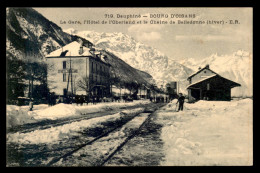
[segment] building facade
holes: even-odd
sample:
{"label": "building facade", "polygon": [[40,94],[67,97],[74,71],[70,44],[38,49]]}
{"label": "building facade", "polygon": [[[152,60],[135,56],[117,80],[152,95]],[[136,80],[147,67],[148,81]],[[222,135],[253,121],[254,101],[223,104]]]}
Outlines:
{"label": "building facade", "polygon": [[189,85],[187,86],[189,101],[200,100],[227,100],[225,101],[231,100],[231,89],[235,87],[241,86],[241,85],[237,83],[223,77],[219,75],[215,72],[210,69],[208,64],[206,67],[200,69],[196,72],[188,77]]}
{"label": "building facade", "polygon": [[110,77],[110,66],[105,59],[106,57],[102,55],[92,47],[86,47],[82,44],[75,41],[53,52],[46,56],[46,60],[48,65],[48,71],[47,80],[50,91],[55,93],[55,95],[61,96],[82,95],[87,96],[87,95],[101,98],[110,96],[110,85],[109,81]]}

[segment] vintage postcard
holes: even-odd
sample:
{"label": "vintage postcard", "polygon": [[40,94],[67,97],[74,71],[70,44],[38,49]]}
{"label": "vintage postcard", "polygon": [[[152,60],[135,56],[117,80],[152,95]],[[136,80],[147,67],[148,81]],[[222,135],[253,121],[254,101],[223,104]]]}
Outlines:
{"label": "vintage postcard", "polygon": [[7,7],[6,12],[6,74],[7,78],[6,133],[6,167],[67,167],[112,166],[253,166],[253,7],[222,8],[218,7],[196,8],[181,7],[175,8],[164,7],[142,8],[98,8],[61,8]]}

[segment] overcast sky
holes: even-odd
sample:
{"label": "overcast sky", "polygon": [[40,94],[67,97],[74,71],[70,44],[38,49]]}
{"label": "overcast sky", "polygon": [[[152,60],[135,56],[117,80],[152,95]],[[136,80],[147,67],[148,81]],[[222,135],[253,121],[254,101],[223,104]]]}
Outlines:
{"label": "overcast sky", "polygon": [[[223,54],[230,54],[240,49],[247,51],[252,52],[252,8],[33,8],[51,21],[55,23],[63,29],[73,28],[80,31],[87,30],[93,30],[99,32],[122,32],[131,36],[141,42],[149,45],[159,50],[170,58],[179,59],[186,57],[195,59],[204,58],[214,53]],[[68,22],[78,20],[82,22],[85,20],[110,20],[105,18],[105,14],[114,14],[114,19],[121,20],[125,20],[121,18],[116,18],[118,13],[124,15],[130,14],[143,15],[149,16],[146,18],[136,19],[138,20],[150,20],[150,14],[168,14],[168,18],[162,18],[161,20],[168,21],[172,20],[176,21],[180,18],[171,18],[171,14],[195,14],[195,18],[188,18],[184,20],[212,20],[229,22],[229,20],[238,20],[239,24],[232,24],[225,23],[224,25],[216,24],[206,25],[174,24],[137,24],[133,25],[127,24],[115,25],[109,24],[104,25],[98,24],[68,24]],[[66,24],[61,24],[61,21],[66,21]],[[158,18],[154,20],[159,20]]]}

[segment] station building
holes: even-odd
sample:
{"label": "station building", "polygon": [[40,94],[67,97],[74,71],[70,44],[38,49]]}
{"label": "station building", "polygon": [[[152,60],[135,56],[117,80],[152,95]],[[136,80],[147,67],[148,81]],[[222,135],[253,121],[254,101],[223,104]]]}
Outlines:
{"label": "station building", "polygon": [[110,65],[106,61],[107,57],[103,55],[90,45],[86,46],[81,42],[74,41],[52,52],[46,56],[46,60],[48,65],[48,71],[47,80],[50,91],[55,93],[55,95],[63,97],[69,96],[82,95],[87,96],[87,95],[101,98],[110,96]]}
{"label": "station building", "polygon": [[209,65],[207,65],[203,68],[201,68],[196,72],[188,77],[189,85],[187,86],[189,101],[200,100],[220,100],[227,101],[231,100],[231,89],[235,87],[241,86],[241,85],[237,83],[223,77],[218,74],[209,68]]}

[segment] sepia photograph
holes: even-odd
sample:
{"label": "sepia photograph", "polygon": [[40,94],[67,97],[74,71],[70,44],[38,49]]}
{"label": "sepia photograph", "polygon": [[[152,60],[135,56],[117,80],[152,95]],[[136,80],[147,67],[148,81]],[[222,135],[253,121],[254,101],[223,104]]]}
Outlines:
{"label": "sepia photograph", "polygon": [[253,7],[101,7],[6,7],[6,167],[123,167],[146,166],[253,166]]}

